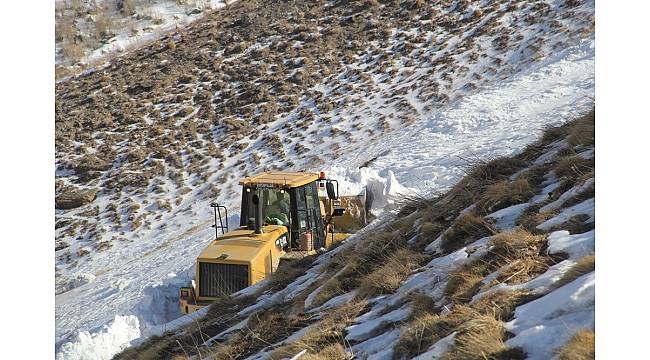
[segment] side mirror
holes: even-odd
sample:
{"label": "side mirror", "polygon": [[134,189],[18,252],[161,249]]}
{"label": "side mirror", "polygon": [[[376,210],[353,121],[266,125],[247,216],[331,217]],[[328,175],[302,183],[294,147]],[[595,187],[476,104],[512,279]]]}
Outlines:
{"label": "side mirror", "polygon": [[334,200],[338,198],[338,197],[335,190],[334,185],[331,181],[327,181],[326,184],[326,189],[329,200],[330,199]]}
{"label": "side mirror", "polygon": [[335,208],[332,215],[334,217],[343,216],[345,213],[345,209],[343,208]]}

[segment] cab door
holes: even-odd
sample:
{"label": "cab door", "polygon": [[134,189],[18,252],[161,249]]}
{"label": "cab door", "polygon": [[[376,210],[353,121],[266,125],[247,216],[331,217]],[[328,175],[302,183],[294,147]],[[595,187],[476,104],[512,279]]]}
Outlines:
{"label": "cab door", "polygon": [[312,182],[303,186],[291,189],[292,214],[292,218],[298,221],[292,221],[292,246],[297,247],[297,242],[301,233],[308,232],[312,233],[314,248],[317,249],[324,247],[324,228],[317,189],[316,182]]}

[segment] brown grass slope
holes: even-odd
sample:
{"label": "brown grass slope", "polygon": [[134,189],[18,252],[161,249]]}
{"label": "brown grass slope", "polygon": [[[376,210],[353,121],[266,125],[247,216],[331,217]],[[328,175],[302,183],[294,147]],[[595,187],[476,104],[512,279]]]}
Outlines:
{"label": "brown grass slope", "polygon": [[[305,141],[325,136],[315,128],[328,130],[333,144],[329,159],[335,159],[348,147],[353,147],[363,137],[377,139],[395,127],[408,125],[421,114],[403,97],[407,82],[427,109],[446,104],[450,97],[464,86],[465,81],[442,82],[435,76],[408,76],[415,69],[425,69],[428,75],[442,73],[446,79],[465,78],[475,89],[491,80],[483,72],[499,77],[528,64],[510,64],[516,51],[533,52],[528,62],[534,62],[543,56],[540,45],[561,47],[593,32],[592,15],[582,13],[578,3],[551,8],[538,1],[522,3],[514,0],[491,2],[450,1],[363,1],[249,0],[236,2],[162,38],[90,71],[56,84],[55,141],[56,164],[59,175],[55,181],[57,197],[87,188],[98,189],[98,198],[108,198],[117,206],[100,208],[95,217],[68,209],[57,217],[57,247],[64,250],[72,240],[83,239],[98,243],[132,235],[154,226],[162,212],[146,210],[148,202],[160,200],[163,212],[178,211],[187,193],[208,200],[237,189],[218,186],[232,173],[249,174],[266,166],[279,169],[300,169],[322,163],[321,154],[310,153]],[[355,108],[364,104],[370,92],[387,98],[387,111],[395,114],[394,119],[372,111],[363,118],[366,130],[355,135],[337,128],[336,110]],[[545,35],[536,35],[533,48],[525,37],[503,35],[512,30],[499,21],[520,10],[527,15],[521,26],[530,30],[543,29]],[[280,126],[290,143],[267,131],[277,118],[290,119]],[[466,57],[482,67],[476,74],[465,74]],[[57,37],[71,36],[71,24],[57,27]],[[73,264],[76,258],[73,253],[61,254],[62,263]],[[500,204],[485,203],[495,208],[526,195],[525,191]],[[232,168],[223,169],[225,161],[239,156]],[[330,94],[313,88],[317,83],[333,90]],[[464,34],[458,43],[448,47],[446,41]],[[467,18],[464,14],[474,5],[480,8]],[[287,155],[294,149],[302,157],[289,159]],[[423,33],[416,36],[408,32],[415,27]],[[567,26],[574,21],[583,22],[583,27]],[[153,193],[155,198],[140,200],[140,196]],[[180,197],[164,198],[178,190]],[[510,165],[494,161],[493,165],[506,167]],[[66,51],[79,53],[73,45]],[[100,23],[100,32],[109,25]],[[128,215],[119,216],[126,207]]]}
{"label": "brown grass slope", "polygon": [[[542,139],[512,159],[499,159],[491,164],[477,163],[464,179],[447,194],[434,200],[433,205],[419,199],[409,211],[423,211],[431,217],[431,210],[437,218],[450,226],[443,234],[442,248],[445,254],[483,236],[494,234],[490,239],[491,247],[484,256],[462,266],[451,273],[445,288],[445,294],[453,306],[449,313],[441,315],[436,307],[429,307],[427,311],[414,311],[410,319],[402,325],[402,334],[395,348],[395,359],[406,359],[422,353],[437,341],[455,332],[454,346],[443,357],[449,359],[522,359],[526,357],[521,349],[510,349],[505,346],[506,335],[502,323],[510,319],[516,306],[537,298],[525,292],[490,293],[476,301],[470,302],[479,291],[502,282],[512,284],[525,282],[544,272],[552,265],[563,259],[563,255],[551,256],[546,253],[546,236],[534,227],[554,215],[540,216],[537,211],[544,204],[552,202],[564,192],[587,178],[584,171],[571,171],[561,172],[564,189],[554,193],[541,205],[534,206],[519,219],[521,226],[509,231],[495,233],[489,222],[482,217],[494,209],[526,201],[535,193],[539,192],[542,174],[564,167],[562,154],[549,164],[531,167],[519,176],[527,182],[505,179],[539,156],[547,145],[565,139],[570,147],[563,152],[574,154],[594,146],[594,111],[576,120],[560,127],[547,129]],[[561,286],[594,269],[595,256],[585,256],[559,280],[556,286]],[[590,230],[593,226],[576,225],[570,222],[562,225],[573,233]],[[453,221],[448,220],[470,204],[473,200],[478,207]],[[452,211],[440,216],[439,210],[450,210],[447,199],[453,199],[459,203]],[[491,284],[483,284],[485,276],[498,272]],[[593,174],[593,159],[585,170]],[[581,198],[593,197],[593,192],[586,192]],[[477,310],[481,315],[468,315]],[[574,199],[568,205],[578,200]]]}

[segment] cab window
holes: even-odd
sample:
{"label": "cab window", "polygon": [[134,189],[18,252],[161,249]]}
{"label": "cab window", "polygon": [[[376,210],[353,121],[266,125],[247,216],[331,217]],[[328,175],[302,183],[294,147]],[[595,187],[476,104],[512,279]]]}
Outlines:
{"label": "cab window", "polygon": [[290,221],[290,205],[289,194],[280,189],[270,188],[266,188],[248,191],[244,187],[242,198],[242,217],[240,223],[241,226],[247,226],[249,222],[254,222],[256,209],[252,201],[253,195],[257,193],[262,203],[262,219],[265,224],[289,225]]}

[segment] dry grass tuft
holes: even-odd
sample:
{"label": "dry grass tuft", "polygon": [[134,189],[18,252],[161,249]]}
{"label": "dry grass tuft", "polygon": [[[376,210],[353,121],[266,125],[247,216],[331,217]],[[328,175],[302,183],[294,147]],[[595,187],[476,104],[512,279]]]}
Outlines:
{"label": "dry grass tuft", "polygon": [[514,230],[500,233],[491,238],[492,247],[489,252],[490,264],[490,270],[500,270],[501,272],[495,281],[499,282],[512,284],[523,283],[546,271],[550,265],[554,263],[554,258],[542,253],[542,249],[546,242],[546,235],[534,235],[522,228],[515,228]]}
{"label": "dry grass tuft", "polygon": [[215,353],[213,358],[220,359],[226,359],[243,358],[256,352],[267,346],[283,339],[287,337],[299,329],[308,324],[304,316],[293,316],[283,313],[283,305],[277,308],[264,311],[253,315],[244,329],[230,338],[224,343],[219,344],[214,347]]}
{"label": "dry grass tuft", "polygon": [[345,351],[345,348],[339,343],[327,346],[315,354],[307,353],[299,358],[305,360],[339,360],[350,359],[352,358],[352,354]]}
{"label": "dry grass tuft", "polygon": [[513,205],[526,202],[535,194],[534,190],[527,178],[521,176],[513,181],[503,180],[489,186],[487,188],[476,206],[487,214],[507,207]]}
{"label": "dry grass tuft", "polygon": [[566,156],[559,159],[554,169],[555,173],[559,178],[566,177],[576,177],[582,176],[593,171],[594,169],[594,162],[592,158],[588,160],[576,155],[577,156]]}
{"label": "dry grass tuft", "polygon": [[94,23],[96,36],[100,38],[107,35],[112,31],[113,25],[113,21],[111,17],[101,13],[96,16]]}
{"label": "dry grass tuft", "polygon": [[542,206],[532,206],[527,209],[524,212],[516,221],[516,224],[520,227],[532,233],[539,233],[537,226],[557,215],[560,211],[555,210],[539,213],[539,208]]}
{"label": "dry grass tuft", "polygon": [[444,354],[443,359],[455,360],[460,359],[526,359],[525,353],[520,348],[508,348],[505,344],[506,335],[504,326],[502,321],[511,318],[516,307],[532,299],[531,295],[526,291],[520,290],[511,292],[503,291],[498,291],[486,295],[470,305],[474,315],[455,329],[457,332],[453,346],[448,352]]}
{"label": "dry grass tuft", "polygon": [[524,282],[535,276],[544,272],[553,261],[550,257],[540,254],[545,242],[545,235],[534,235],[521,228],[517,228],[512,231],[498,233],[490,239],[492,246],[486,255],[481,258],[465,264],[449,274],[449,278],[444,291],[445,295],[453,301],[463,303],[469,302],[480,289],[486,276],[509,265],[497,278],[497,282]]}
{"label": "dry grass tuft", "polygon": [[[526,162],[520,159],[503,157],[488,161],[478,160],[467,160],[468,168],[466,176],[447,193],[436,196],[432,199],[424,196],[414,196],[406,198],[397,216],[401,218],[416,213],[417,217],[434,225],[427,229],[433,234],[437,231],[436,227],[440,226],[441,230],[449,226],[451,219],[458,217],[461,211],[479,200],[484,191],[490,186],[500,181],[506,181],[512,175],[526,166]],[[486,230],[487,223],[483,221],[475,221],[466,225],[480,225],[474,230],[481,229]],[[463,245],[447,240],[448,251]],[[463,236],[462,232],[457,234],[447,234],[449,239]],[[488,234],[492,233],[487,225],[487,232],[482,232]],[[468,217],[463,220],[472,220]]]}
{"label": "dry grass tuft", "polygon": [[444,290],[445,295],[456,303],[465,303],[471,301],[473,297],[480,289],[482,282],[488,271],[484,270],[488,267],[482,267],[473,263],[462,267],[458,270],[450,273],[449,278]]}
{"label": "dry grass tuft", "polygon": [[593,110],[583,117],[573,123],[568,132],[567,140],[573,147],[580,146],[595,146],[595,110]]}
{"label": "dry grass tuft", "polygon": [[595,109],[592,109],[592,111],[575,121],[573,121],[559,127],[552,127],[545,130],[541,142],[544,144],[548,144],[552,142],[566,138],[569,144],[575,147],[578,146],[593,146],[595,143]]}
{"label": "dry grass tuft", "polygon": [[410,319],[414,319],[420,316],[427,314],[432,314],[439,313],[440,309],[435,303],[434,299],[428,295],[417,292],[408,295],[411,305],[411,312]]}
{"label": "dry grass tuft", "polygon": [[76,33],[76,28],[74,22],[71,20],[64,21],[56,21],[55,26],[55,41],[61,41],[71,39]]}
{"label": "dry grass tuft", "polygon": [[480,315],[477,312],[466,306],[459,305],[453,307],[452,311],[444,315],[426,313],[415,317],[402,328],[402,332],[400,338],[394,348],[394,352],[396,358],[405,359],[409,359],[427,350],[435,342],[449,335],[458,327],[465,322]]}
{"label": "dry grass tuft", "polygon": [[322,286],[318,293],[314,298],[311,304],[311,307],[317,307],[325,303],[329,300],[338,295],[344,293],[339,280],[333,277],[327,280]]}
{"label": "dry grass tuft", "polygon": [[481,314],[491,316],[497,320],[508,321],[512,316],[516,307],[526,302],[531,300],[532,297],[527,290],[517,290],[515,291],[495,291],[485,295],[471,304],[470,306]]}
{"label": "dry grass tuft", "polygon": [[236,319],[237,312],[244,307],[250,305],[255,297],[246,297],[234,298],[228,297],[220,299],[214,302],[207,313],[200,322],[193,322],[186,326],[180,335],[168,334],[161,336],[154,336],[138,346],[128,348],[123,352],[115,356],[115,359],[153,359],[168,358],[174,355],[185,355],[187,351],[197,352],[198,345],[213,335],[215,335],[231,326]]}
{"label": "dry grass tuft", "polygon": [[513,261],[507,268],[503,269],[495,280],[496,283],[506,283],[511,285],[523,283],[535,276],[545,272],[553,262],[552,257],[542,256],[526,258]]}
{"label": "dry grass tuft", "polygon": [[560,287],[571,282],[581,276],[589,273],[595,270],[595,255],[594,254],[590,255],[587,255],[581,258],[580,260],[564,273],[562,277],[556,282],[555,286]]}
{"label": "dry grass tuft", "polygon": [[83,57],[85,53],[84,48],[80,45],[76,43],[71,42],[63,45],[62,48],[62,53],[64,57],[74,63],[78,61]]}
{"label": "dry grass tuft", "polygon": [[564,230],[568,231],[572,234],[580,234],[594,229],[595,225],[595,222],[588,222],[590,216],[586,214],[578,214],[571,217],[566,221],[560,224],[545,230],[546,232],[550,232],[560,230]]}
{"label": "dry grass tuft", "polygon": [[445,229],[445,226],[438,222],[431,222],[425,221],[421,225],[417,239],[414,245],[415,249],[422,249],[437,238]]}
{"label": "dry grass tuft", "polygon": [[595,358],[595,332],[588,330],[581,330],[574,335],[567,343],[558,350],[557,354],[560,360],[587,360]]}
{"label": "dry grass tuft", "polygon": [[392,232],[398,232],[401,234],[405,234],[409,233],[413,230],[413,226],[418,217],[419,214],[413,213],[402,217],[399,217],[393,221],[386,227],[387,231]]}
{"label": "dry grass tuft", "polygon": [[424,256],[406,248],[402,248],[386,256],[382,266],[379,267],[361,279],[361,284],[359,290],[358,295],[362,297],[371,296],[380,294],[393,293],[399,288],[402,283],[410,274],[414,270],[418,267],[420,262],[424,259]]}
{"label": "dry grass tuft", "polygon": [[473,212],[468,212],[457,219],[453,225],[443,235],[443,240],[441,244],[444,253],[449,253],[473,241],[496,233],[496,231],[490,222]]}
{"label": "dry grass tuft", "polygon": [[[363,312],[367,306],[367,301],[354,301],[345,304],[328,312],[322,320],[314,325],[312,329],[300,339],[294,342],[280,347],[270,354],[268,359],[273,360],[278,360],[286,358],[290,358],[305,349],[312,355],[321,353],[322,350],[337,345],[345,346],[344,335],[345,328],[351,324],[357,316]],[[332,348],[328,354],[335,354]]]}
{"label": "dry grass tuft", "polygon": [[538,256],[539,251],[545,240],[546,236],[544,235],[534,235],[523,229],[519,228],[515,228],[514,230],[495,234],[490,240],[493,246],[490,252],[495,255],[501,257],[503,261],[507,261],[516,259],[531,258]]}
{"label": "dry grass tuft", "polygon": [[501,180],[510,176],[528,165],[526,162],[515,158],[507,157],[501,157],[485,162],[480,162],[472,164],[471,171],[467,174],[467,178],[465,180],[484,185],[483,188],[493,182]]}
{"label": "dry grass tuft", "polygon": [[360,241],[356,248],[358,252],[358,257],[361,262],[365,264],[368,262],[382,263],[385,258],[386,254],[391,253],[405,244],[402,238],[398,235],[388,232],[382,232],[380,233],[370,234]]}
{"label": "dry grass tuft", "polygon": [[472,359],[492,359],[499,358],[499,354],[507,350],[507,348],[503,340],[505,333],[505,329],[502,322],[497,320],[490,316],[480,315],[464,323],[460,326],[456,335],[454,345],[449,351],[444,354],[443,359],[449,360]]}
{"label": "dry grass tuft", "polygon": [[354,256],[345,255],[342,263],[338,259],[334,261],[339,265],[343,265],[344,269],[337,277],[340,282],[341,288],[343,292],[349,291],[359,286],[361,279],[383,265],[388,257],[399,249],[405,248],[405,240],[398,234],[390,232],[377,232],[365,236],[355,247],[350,250],[350,254],[354,253]]}

